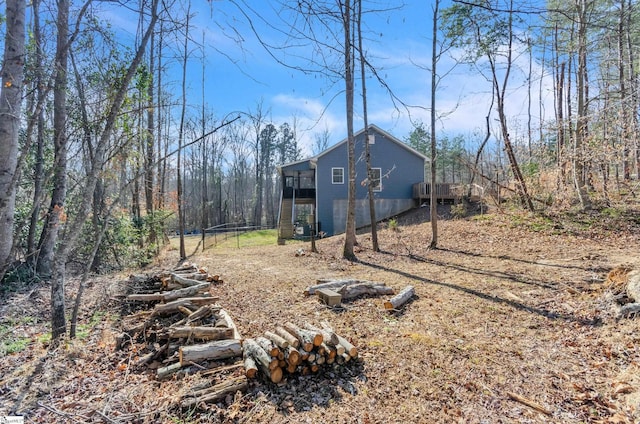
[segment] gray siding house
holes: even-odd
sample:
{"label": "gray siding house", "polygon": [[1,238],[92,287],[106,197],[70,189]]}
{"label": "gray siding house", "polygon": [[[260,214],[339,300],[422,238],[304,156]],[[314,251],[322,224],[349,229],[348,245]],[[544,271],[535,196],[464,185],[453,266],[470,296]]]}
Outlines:
{"label": "gray siding house", "polygon": [[[345,139],[314,157],[278,167],[283,189],[281,195],[279,219],[279,238],[285,239],[294,237],[297,228],[299,235],[310,235],[306,233],[300,234],[301,229],[332,235],[344,233],[346,225],[348,190],[348,171],[347,140]],[[374,174],[374,194],[377,219],[385,219],[417,206],[413,187],[417,184],[423,184],[425,180],[425,156],[376,126],[370,124],[368,141],[370,148],[372,169]],[[365,155],[365,136],[364,129],[355,134],[356,148],[356,227],[362,227],[370,224]]]}

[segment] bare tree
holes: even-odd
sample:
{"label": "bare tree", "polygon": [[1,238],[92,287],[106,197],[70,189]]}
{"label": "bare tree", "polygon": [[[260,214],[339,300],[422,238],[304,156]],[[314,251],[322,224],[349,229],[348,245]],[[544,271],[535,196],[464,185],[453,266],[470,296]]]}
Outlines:
{"label": "bare tree", "polygon": [[16,175],[18,156],[18,141],[21,115],[25,56],[25,2],[18,0],[6,0],[6,31],[4,44],[2,82],[0,89],[0,280],[3,278],[11,262],[11,252],[13,244],[13,230],[15,203]]}
{"label": "bare tree", "polygon": [[436,155],[437,151],[436,128],[436,102],[437,80],[437,66],[439,56],[437,51],[438,45],[438,16],[440,0],[436,0],[433,6],[432,37],[432,50],[431,73],[431,97],[430,124],[431,130],[430,151],[431,155],[430,178],[430,216],[432,235],[430,244],[430,248],[437,249],[438,238],[437,213],[436,180]]}
{"label": "bare tree", "polygon": [[183,173],[181,164],[182,160],[183,152],[182,152],[185,129],[186,97],[186,81],[187,65],[189,54],[189,37],[190,3],[189,1],[186,12],[186,19],[183,52],[181,93],[181,108],[178,138],[177,167],[177,192],[178,214],[179,248],[180,260],[186,259],[185,242],[184,238],[185,228],[185,222],[183,196]]}
{"label": "bare tree", "polygon": [[346,105],[347,138],[348,154],[348,199],[347,214],[345,232],[345,241],[343,251],[343,258],[350,260],[356,260],[354,249],[356,242],[355,205],[356,195],[355,197],[356,186],[355,181],[356,177],[355,164],[355,141],[353,125],[354,105],[354,52],[352,40],[352,7],[351,0],[347,0],[339,3],[341,20],[344,39],[343,51],[344,59],[344,74]]}
{"label": "bare tree", "polygon": [[363,113],[364,129],[364,135],[365,157],[367,173],[367,185],[369,205],[369,210],[371,226],[372,246],[372,250],[376,252],[380,251],[378,239],[376,214],[374,193],[373,189],[374,185],[381,184],[381,181],[374,181],[374,177],[371,165],[371,149],[369,139],[366,82],[366,64],[362,39],[362,0],[358,0],[356,5],[357,9],[357,16],[356,20],[358,47],[361,76]]}
{"label": "bare tree", "polygon": [[330,139],[330,131],[326,128],[320,132],[314,135],[314,141],[312,155],[316,155],[322,152],[328,148]]}
{"label": "bare tree", "polygon": [[506,98],[513,66],[514,40],[515,35],[514,24],[516,13],[513,0],[508,0],[504,6],[474,1],[456,4],[445,11],[447,36],[455,42],[457,46],[464,47],[467,61],[474,64],[480,56],[485,56],[489,65],[490,77],[496,101],[496,110],[500,124],[501,135],[512,173],[516,183],[516,188],[523,207],[533,211],[534,207],[530,196],[514,150],[510,133],[505,105]]}
{"label": "bare tree", "polygon": [[96,185],[107,158],[107,152],[117,119],[120,113],[129,84],[133,78],[142,59],[147,44],[158,18],[157,12],[158,0],[153,0],[149,7],[151,15],[148,25],[132,60],[110,102],[101,132],[95,147],[94,159],[79,193],[79,204],[76,214],[67,221],[66,237],[60,241],[54,257],[53,275],[51,279],[52,339],[56,342],[66,331],[65,302],[64,287],[65,283],[66,263],[70,253],[76,245],[81,233],[81,229],[88,217]]}
{"label": "bare tree", "polygon": [[591,203],[586,190],[586,180],[584,172],[584,146],[588,131],[588,116],[587,93],[588,86],[587,75],[587,18],[589,13],[587,0],[576,0],[578,24],[578,66],[576,78],[577,104],[577,113],[576,126],[573,149],[574,149],[573,176],[576,190],[583,210],[587,210],[591,209]]}
{"label": "bare tree", "polygon": [[55,158],[54,163],[53,190],[49,207],[39,245],[39,255],[37,263],[37,272],[46,277],[51,277],[54,257],[55,246],[57,242],[59,229],[66,219],[65,205],[67,185],[67,152],[68,148],[66,128],[67,112],[67,106],[66,102],[67,94],[68,48],[69,22],[69,0],[60,0],[58,4],[57,19],[57,36],[56,45],[54,95],[53,129]]}

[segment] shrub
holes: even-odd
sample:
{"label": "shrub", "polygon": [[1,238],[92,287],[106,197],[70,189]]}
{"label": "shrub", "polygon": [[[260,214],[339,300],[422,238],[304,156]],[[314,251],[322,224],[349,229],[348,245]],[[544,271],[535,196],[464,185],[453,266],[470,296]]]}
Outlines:
{"label": "shrub", "polygon": [[460,204],[453,205],[451,208],[451,213],[454,218],[462,218],[466,217],[468,212],[467,209],[466,205],[463,203],[458,203]]}

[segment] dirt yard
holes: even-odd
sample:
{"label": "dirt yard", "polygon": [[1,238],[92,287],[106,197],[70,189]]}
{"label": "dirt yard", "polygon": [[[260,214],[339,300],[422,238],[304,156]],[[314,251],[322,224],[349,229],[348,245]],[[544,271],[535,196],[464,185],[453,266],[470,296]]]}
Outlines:
{"label": "dirt yard", "polygon": [[[399,220],[397,232],[384,227],[380,233],[381,254],[371,251],[369,234],[358,235],[357,263],[340,260],[343,238],[335,237],[317,241],[319,253],[309,253],[309,243],[296,242],[259,248],[213,249],[189,259],[225,280],[216,290],[244,337],[254,337],[284,322],[327,321],[359,348],[359,358],[340,368],[327,368],[319,374],[285,378],[279,385],[252,380],[249,391],[199,411],[181,411],[172,406],[181,389],[199,376],[159,383],[148,373],[138,373],[127,366],[137,352],[113,352],[113,343],[120,326],[119,306],[114,299],[123,289],[124,276],[92,279],[83,311],[84,322],[93,322],[84,338],[49,351],[41,334],[47,331],[48,288],[42,287],[11,295],[0,309],[4,321],[14,316],[15,330],[34,338],[27,350],[0,358],[0,414],[24,413],[27,422],[102,422],[375,423],[640,423],[640,336],[637,317],[618,319],[615,299],[628,268],[640,268],[640,215],[613,222],[583,216],[567,221],[501,214],[439,222],[439,250],[429,250],[431,225],[421,219],[419,212]],[[336,310],[323,306],[315,297],[304,297],[303,290],[320,278],[355,278],[383,282],[399,291],[407,285],[414,285],[417,296],[400,311],[384,312],[381,298],[360,298]],[[146,272],[176,266],[176,251],[168,251],[163,261]]]}

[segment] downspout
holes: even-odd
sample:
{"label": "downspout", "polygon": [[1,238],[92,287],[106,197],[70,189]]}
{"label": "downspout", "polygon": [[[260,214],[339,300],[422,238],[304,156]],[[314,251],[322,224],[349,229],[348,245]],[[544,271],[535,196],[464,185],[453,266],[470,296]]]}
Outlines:
{"label": "downspout", "polygon": [[277,220],[278,226],[277,231],[278,229],[278,238],[281,238],[282,234],[281,227],[281,218],[283,202],[283,196],[285,187],[285,183],[283,178],[281,166],[280,168],[279,166],[275,168],[278,170],[278,174],[281,181],[281,187],[279,203],[278,215]]}
{"label": "downspout", "polygon": [[319,234],[318,219],[319,219],[318,214],[318,187],[317,164],[317,160],[311,159],[310,162],[310,168],[314,170],[313,176],[314,178],[314,187],[315,191],[314,208],[314,230],[317,236]]}

